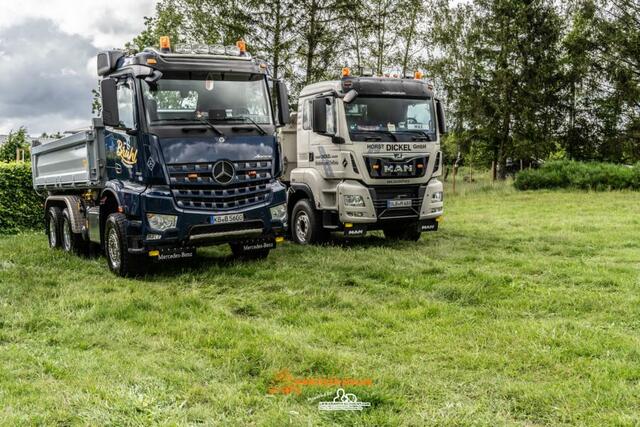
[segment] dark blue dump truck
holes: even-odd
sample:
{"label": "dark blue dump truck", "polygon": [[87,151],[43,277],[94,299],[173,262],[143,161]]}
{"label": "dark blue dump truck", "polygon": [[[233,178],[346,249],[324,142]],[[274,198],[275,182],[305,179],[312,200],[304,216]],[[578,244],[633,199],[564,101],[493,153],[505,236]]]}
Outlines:
{"label": "dark blue dump truck", "polygon": [[162,38],[160,49],[148,48],[132,56],[116,50],[99,53],[97,60],[101,91],[102,117],[94,119],[90,129],[32,148],[33,183],[35,190],[45,195],[45,227],[50,247],[81,254],[100,247],[105,251],[109,267],[114,273],[124,276],[144,271],[150,263],[194,257],[196,247],[229,243],[235,256],[250,259],[264,258],[282,239],[287,222],[286,189],[277,179],[282,171],[280,147],[276,138],[276,127],[288,117],[287,91],[284,83],[271,79],[267,64],[250,56],[240,41],[236,46],[182,45],[171,50],[168,39]]}

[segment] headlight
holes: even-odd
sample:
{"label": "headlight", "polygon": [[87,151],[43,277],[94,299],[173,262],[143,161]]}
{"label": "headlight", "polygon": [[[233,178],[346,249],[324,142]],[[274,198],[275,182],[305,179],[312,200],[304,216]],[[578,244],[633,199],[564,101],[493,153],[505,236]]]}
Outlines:
{"label": "headlight", "polygon": [[365,205],[364,199],[359,195],[344,195],[343,197],[344,203],[346,207],[364,207]]}
{"label": "headlight", "polygon": [[282,222],[286,222],[287,216],[286,204],[282,204],[280,205],[274,206],[270,208],[271,218],[274,220],[279,220]]}
{"label": "headlight", "polygon": [[443,200],[443,192],[439,191],[441,192],[436,192],[432,194],[432,202],[442,202]]}
{"label": "headlight", "polygon": [[147,213],[147,219],[149,224],[151,228],[161,231],[164,231],[176,227],[177,223],[177,216],[173,215],[165,215],[161,214]]}

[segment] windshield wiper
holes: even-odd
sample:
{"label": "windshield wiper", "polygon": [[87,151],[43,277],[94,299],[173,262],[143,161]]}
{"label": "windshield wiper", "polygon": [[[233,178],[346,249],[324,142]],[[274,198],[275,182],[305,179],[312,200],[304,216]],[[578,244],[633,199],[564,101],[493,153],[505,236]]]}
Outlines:
{"label": "windshield wiper", "polygon": [[397,136],[392,132],[387,130],[387,131],[382,130],[374,131],[374,132],[381,133],[385,134],[389,136],[396,142],[398,142]]}
{"label": "windshield wiper", "polygon": [[223,132],[221,131],[214,125],[208,120],[203,118],[201,118],[197,120],[209,127],[220,136],[223,137],[225,136]]}
{"label": "windshield wiper", "polygon": [[237,118],[240,118],[246,120],[247,120],[255,126],[261,135],[266,135],[267,133],[260,125],[251,118],[247,116],[241,116]]}
{"label": "windshield wiper", "polygon": [[219,118],[215,120],[217,121],[230,122],[236,121],[235,122],[241,121],[239,122],[247,122],[247,121],[254,125],[258,131],[261,135],[266,135],[267,133],[259,124],[249,117],[247,116],[239,116],[235,117],[231,117]]}

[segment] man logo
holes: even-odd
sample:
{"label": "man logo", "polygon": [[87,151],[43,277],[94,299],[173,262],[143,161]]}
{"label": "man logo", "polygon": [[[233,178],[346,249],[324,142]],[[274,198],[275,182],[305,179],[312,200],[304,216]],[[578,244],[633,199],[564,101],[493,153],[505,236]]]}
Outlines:
{"label": "man logo", "polygon": [[411,164],[406,164],[402,165],[398,164],[387,164],[385,165],[384,166],[384,172],[387,173],[412,173],[413,171],[413,165]]}
{"label": "man logo", "polygon": [[228,161],[219,161],[214,164],[212,172],[213,179],[220,184],[224,185],[229,183],[233,180],[235,170],[233,164]]}

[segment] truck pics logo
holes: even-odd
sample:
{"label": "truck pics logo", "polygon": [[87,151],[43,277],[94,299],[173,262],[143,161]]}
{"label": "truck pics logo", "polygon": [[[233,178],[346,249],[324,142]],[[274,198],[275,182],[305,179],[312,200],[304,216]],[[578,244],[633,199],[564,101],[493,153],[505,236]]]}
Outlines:
{"label": "truck pics logo", "polygon": [[137,149],[133,147],[127,142],[121,140],[117,140],[117,146],[116,155],[120,158],[122,162],[126,167],[130,168],[136,164],[138,151]]}
{"label": "truck pics logo", "polygon": [[217,182],[224,185],[230,183],[234,176],[235,169],[232,163],[228,161],[219,161],[214,164],[212,172],[213,179]]}
{"label": "truck pics logo", "polygon": [[318,409],[322,411],[362,411],[364,408],[371,407],[371,403],[358,401],[358,399],[356,395],[352,393],[346,393],[344,389],[340,388],[336,390],[336,394],[332,401],[323,401],[318,403]]}

